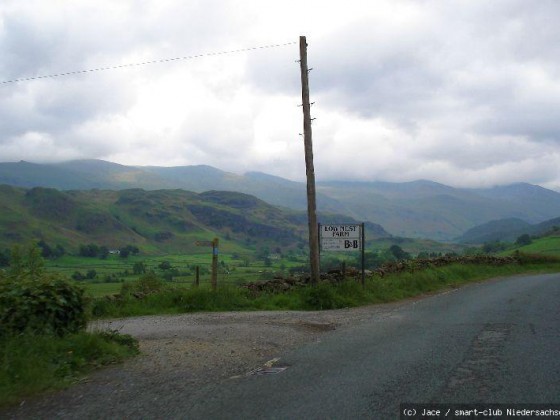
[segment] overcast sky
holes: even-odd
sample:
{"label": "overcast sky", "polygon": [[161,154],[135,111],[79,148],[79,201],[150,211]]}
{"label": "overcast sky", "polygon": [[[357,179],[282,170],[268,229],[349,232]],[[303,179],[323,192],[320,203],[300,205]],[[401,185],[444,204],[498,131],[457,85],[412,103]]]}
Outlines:
{"label": "overcast sky", "polygon": [[477,187],[526,182],[560,190],[560,2],[555,0],[447,0],[296,1],[158,0],[1,0],[0,5],[0,82],[32,77],[293,42],[287,46],[59,77],[0,84],[0,161],[52,162],[93,157],[124,164],[169,166],[205,164],[236,173],[261,171],[295,180],[304,180],[301,95],[298,36],[307,35],[311,93],[316,177],[320,180],[337,179],[404,181],[427,179],[455,186]]}

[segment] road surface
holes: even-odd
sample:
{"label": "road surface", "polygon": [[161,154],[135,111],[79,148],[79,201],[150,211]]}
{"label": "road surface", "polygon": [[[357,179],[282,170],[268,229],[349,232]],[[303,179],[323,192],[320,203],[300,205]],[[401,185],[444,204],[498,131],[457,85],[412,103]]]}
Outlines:
{"label": "road surface", "polygon": [[530,277],[518,277],[473,285],[413,302],[381,316],[376,316],[352,328],[348,328],[328,336],[318,344],[309,345],[290,354],[278,362],[288,368],[281,373],[248,377],[241,380],[228,382],[204,389],[183,408],[193,418],[304,418],[308,419],[343,418],[397,418],[399,404],[403,402],[434,403],[560,403],[560,275],[543,275]]}

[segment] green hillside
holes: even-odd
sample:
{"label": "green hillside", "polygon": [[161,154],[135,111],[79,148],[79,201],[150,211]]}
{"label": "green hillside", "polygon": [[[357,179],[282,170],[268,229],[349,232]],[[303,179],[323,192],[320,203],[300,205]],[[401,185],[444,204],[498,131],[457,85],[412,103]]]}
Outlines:
{"label": "green hillside", "polygon": [[[130,244],[140,247],[144,252],[165,253],[201,252],[195,245],[196,240],[208,240],[219,236],[222,250],[226,252],[234,252],[262,245],[273,247],[291,248],[303,245],[306,241],[307,223],[305,213],[277,208],[253,196],[241,193],[213,191],[197,193],[180,190],[161,190],[147,191],[140,189],[133,189],[117,191],[105,190],[89,190],[67,191],[39,187],[30,189],[18,188],[0,185],[0,249],[7,248],[15,244],[43,240],[51,244],[59,244],[68,249],[76,249],[81,245],[91,243],[117,248]],[[366,229],[368,239],[390,236],[381,226],[368,222]],[[319,220],[325,222],[335,220],[339,223],[357,222],[346,216],[320,215]]]}
{"label": "green hillside", "polygon": [[[560,216],[560,193],[534,185],[522,183],[485,189],[456,188],[425,180],[410,182],[397,183],[387,182],[369,182],[321,181],[317,183],[317,203],[319,211],[346,215],[360,221],[368,221],[382,225],[391,235],[449,241],[458,237],[469,229],[493,220],[516,218],[532,225]],[[68,190],[100,189],[117,190],[140,188],[147,190],[180,189],[200,193],[210,190],[230,191],[250,194],[275,206],[302,211],[306,209],[306,184],[262,173],[250,172],[243,174],[235,174],[205,165],[174,167],[141,167],[127,166],[99,160],[79,160],[52,164],[37,164],[26,162],[0,163],[0,183],[27,188],[39,186]]]}
{"label": "green hillside", "polygon": [[502,241],[513,242],[516,238],[525,233],[530,232],[532,225],[520,219],[514,218],[507,218],[488,222],[467,230],[464,234],[457,238],[458,242],[470,244],[480,244],[489,242]]}
{"label": "green hillside", "polygon": [[522,220],[513,218],[496,220],[480,225],[468,230],[462,235],[456,239],[458,242],[468,244],[479,244],[498,241],[513,242],[520,236],[526,234],[532,236],[545,236],[551,232],[559,230],[560,224],[560,218],[557,217],[537,224],[530,224]]}
{"label": "green hillside", "polygon": [[549,255],[560,256],[560,236],[547,236],[540,238],[534,239],[531,244],[516,248],[514,251],[509,251],[508,253],[514,252],[517,250],[524,253],[531,254],[540,254]]}

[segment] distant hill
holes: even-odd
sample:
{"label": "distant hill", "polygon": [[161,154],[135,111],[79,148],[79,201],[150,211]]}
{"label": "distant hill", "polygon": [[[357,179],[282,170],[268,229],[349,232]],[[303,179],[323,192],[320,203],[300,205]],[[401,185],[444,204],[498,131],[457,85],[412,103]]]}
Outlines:
{"label": "distant hill", "polygon": [[371,182],[337,182],[319,183],[318,190],[322,193],[344,203],[356,219],[375,220],[380,223],[391,233],[398,236],[423,237],[439,240],[451,240],[471,228],[493,220],[515,218],[520,219],[528,223],[537,223],[560,215],[560,194],[531,184],[515,184],[514,186],[493,188],[488,190],[463,189],[455,188],[429,181],[416,181],[403,183]]}
{"label": "distant hill", "polygon": [[[487,189],[468,189],[456,188],[425,180],[401,183],[379,182],[345,182],[341,181],[321,182],[317,184],[318,211],[345,215],[355,219],[382,225],[389,233],[399,236],[449,241],[461,235],[469,229],[494,220],[515,218],[530,224],[535,224],[560,216],[560,193],[534,185],[521,183]],[[35,164],[27,162],[0,163],[0,183],[29,188],[38,186],[55,188],[61,190],[109,189],[114,190],[141,188],[146,190],[179,189],[200,193],[211,190],[239,192],[252,195],[272,205],[302,211],[306,209],[306,184],[258,172],[251,172],[239,175],[208,166],[157,167],[153,166],[140,167],[126,166],[98,160],[80,160],[53,164]]]}
{"label": "distant hill", "polygon": [[[2,185],[0,189],[0,249],[7,248],[14,244],[44,240],[52,244],[60,244],[67,248],[75,249],[82,244],[93,243],[117,248],[131,243],[151,252],[201,252],[195,246],[195,241],[211,239],[215,236],[222,237],[222,248],[231,251],[262,245],[291,248],[305,243],[307,238],[307,219],[304,212],[277,208],[253,196],[235,192],[213,191],[197,193],[180,190],[152,190],[132,189],[116,191],[95,189],[62,191],[50,188],[37,187],[26,189]],[[366,229],[367,239],[391,236],[380,226],[368,222]],[[319,215],[319,219],[326,224],[333,218],[338,222],[357,223],[347,216]]]}
{"label": "distant hill", "polygon": [[514,218],[507,218],[509,219],[494,220],[475,227],[468,230],[456,240],[461,243],[480,244],[489,242],[502,241],[512,242],[521,235],[530,231],[533,225],[530,224],[520,219]]}
{"label": "distant hill", "polygon": [[498,241],[509,242],[514,242],[520,236],[524,234],[535,235],[542,235],[560,230],[560,218],[556,218],[535,224],[531,224],[519,219],[512,218],[508,219],[495,220],[475,227],[468,230],[462,235],[456,239],[458,242],[468,244],[479,244]]}

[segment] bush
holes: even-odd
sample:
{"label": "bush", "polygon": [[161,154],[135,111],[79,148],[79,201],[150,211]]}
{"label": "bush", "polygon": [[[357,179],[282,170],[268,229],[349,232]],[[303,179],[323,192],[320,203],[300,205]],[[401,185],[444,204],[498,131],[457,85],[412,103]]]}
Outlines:
{"label": "bush", "polygon": [[83,330],[86,325],[85,303],[84,290],[78,286],[56,278],[44,278],[40,280],[5,280],[0,282],[0,335],[18,334],[27,331],[39,333],[51,333],[61,336]]}
{"label": "bush", "polygon": [[85,298],[83,289],[60,278],[44,274],[43,262],[38,249],[34,247],[25,252],[15,246],[11,253],[10,268],[7,273],[0,276],[0,336],[4,336],[26,332],[54,334],[59,336],[80,331],[86,327]]}
{"label": "bush", "polygon": [[125,296],[133,294],[139,294],[146,295],[158,292],[164,288],[164,283],[155,273],[151,272],[144,275],[135,281],[124,283],[121,288],[121,295]]}
{"label": "bush", "polygon": [[530,245],[532,242],[532,240],[529,234],[523,234],[517,238],[515,244],[519,246],[521,246]]}

